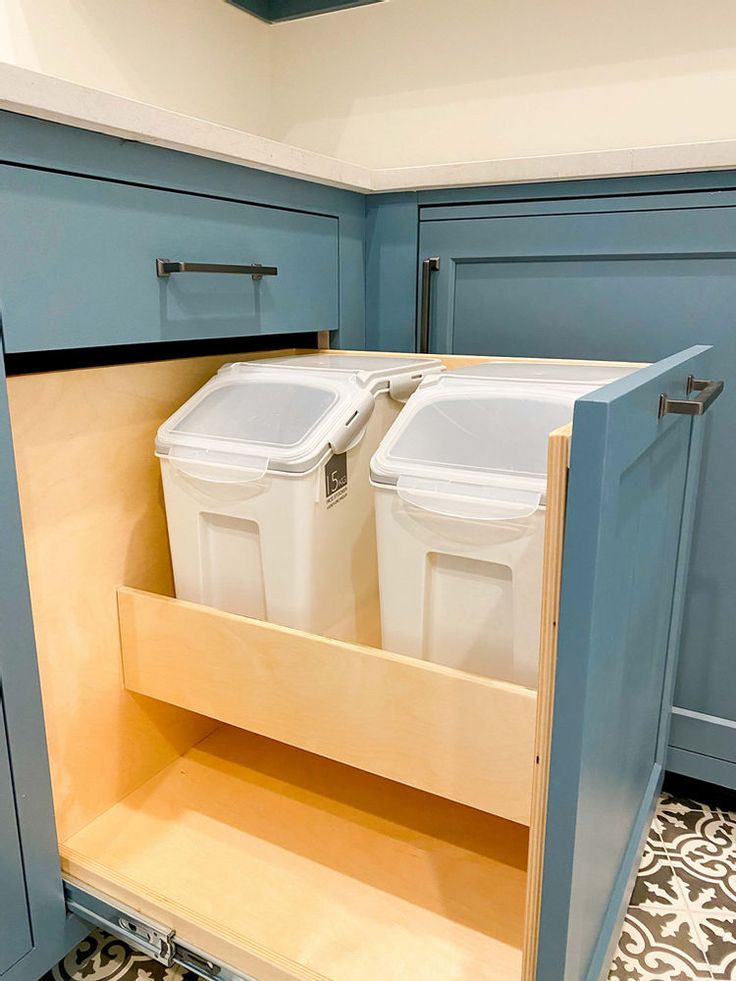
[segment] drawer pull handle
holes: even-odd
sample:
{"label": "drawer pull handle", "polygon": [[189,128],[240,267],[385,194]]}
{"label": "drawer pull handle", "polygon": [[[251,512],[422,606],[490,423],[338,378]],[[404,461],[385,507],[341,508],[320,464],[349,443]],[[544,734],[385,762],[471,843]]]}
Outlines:
{"label": "drawer pull handle", "polygon": [[254,281],[259,281],[265,276],[278,276],[278,269],[274,266],[265,266],[257,263],[237,265],[233,264],[205,263],[174,261],[164,258],[156,258],[156,275],[160,278],[166,278],[173,273],[210,273],[241,274],[250,275]]}
{"label": "drawer pull handle", "polygon": [[418,352],[425,354],[429,352],[430,332],[431,276],[432,272],[440,270],[440,257],[430,257],[422,260],[420,315]]}
{"label": "drawer pull handle", "polygon": [[686,391],[688,395],[695,391],[699,393],[694,399],[671,399],[664,393],[660,395],[659,404],[659,419],[669,413],[696,416],[702,415],[719,396],[724,389],[724,381],[695,379],[691,374],[687,380]]}

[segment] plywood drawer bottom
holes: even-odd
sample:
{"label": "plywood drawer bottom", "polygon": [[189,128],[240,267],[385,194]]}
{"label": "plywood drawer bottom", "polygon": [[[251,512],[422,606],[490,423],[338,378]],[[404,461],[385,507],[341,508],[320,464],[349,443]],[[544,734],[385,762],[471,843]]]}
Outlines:
{"label": "plywood drawer bottom", "polygon": [[69,839],[61,848],[64,871],[79,881],[175,929],[178,937],[258,979],[384,979],[431,978],[440,981],[520,979],[528,834],[523,827],[271,741],[224,726]]}

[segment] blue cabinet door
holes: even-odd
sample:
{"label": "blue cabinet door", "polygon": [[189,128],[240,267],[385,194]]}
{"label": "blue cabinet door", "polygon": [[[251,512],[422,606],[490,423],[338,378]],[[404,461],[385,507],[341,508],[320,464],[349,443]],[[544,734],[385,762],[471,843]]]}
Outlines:
{"label": "blue cabinet door", "polygon": [[0,696],[0,977],[31,949],[32,943],[20,843],[15,805],[15,798],[8,749],[2,700]]}
{"label": "blue cabinet door", "polygon": [[677,651],[693,509],[700,472],[702,420],[683,415],[658,416],[660,393],[685,400],[687,376],[708,377],[710,349],[697,346],[588,395],[576,403],[572,437],[563,561],[537,980],[546,981],[596,981],[609,965],[630,889],[663,774],[673,671]]}
{"label": "blue cabinet door", "polygon": [[688,589],[672,730],[670,768],[736,786],[736,661],[733,655],[733,598],[736,594],[736,522],[729,519],[736,482],[736,399],[736,194],[732,191],[632,195],[628,197],[594,196],[594,184],[588,198],[422,209],[419,257],[439,256],[441,269],[432,274],[431,348],[477,354],[654,361],[696,342],[713,343],[719,372],[728,384],[718,412],[706,422],[704,474]]}
{"label": "blue cabinet door", "polygon": [[[5,349],[8,353],[122,344],[337,330],[338,326],[338,221],[336,217],[4,165],[0,167],[0,301]],[[278,274],[255,280],[249,275],[189,271],[159,278],[156,272],[156,258],[193,263],[277,267]]]}

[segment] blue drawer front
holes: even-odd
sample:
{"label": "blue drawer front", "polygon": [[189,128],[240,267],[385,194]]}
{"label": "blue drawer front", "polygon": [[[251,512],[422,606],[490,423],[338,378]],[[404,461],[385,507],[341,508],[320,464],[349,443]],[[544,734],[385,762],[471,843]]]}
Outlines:
{"label": "blue drawer front", "polygon": [[[338,220],[331,217],[2,165],[0,169],[0,253],[0,308],[6,352],[16,352],[132,343],[335,330],[338,325]],[[278,275],[255,281],[248,275],[184,273],[158,279],[154,261],[159,257],[191,262],[235,264],[261,263],[278,267]]]}
{"label": "blue drawer front", "polygon": [[0,698],[0,977],[31,948],[32,943],[18,830],[2,700]]}

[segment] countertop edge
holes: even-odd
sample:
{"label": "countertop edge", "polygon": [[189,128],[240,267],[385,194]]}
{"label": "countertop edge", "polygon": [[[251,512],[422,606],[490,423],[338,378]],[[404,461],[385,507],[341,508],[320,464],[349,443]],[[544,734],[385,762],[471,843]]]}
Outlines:
{"label": "countertop edge", "polygon": [[699,171],[736,169],[736,139],[665,145],[604,149],[560,154],[375,169],[162,108],[128,99],[6,63],[0,63],[0,109],[135,141],[141,142],[239,165],[363,193],[414,191],[444,188],[587,179]]}

